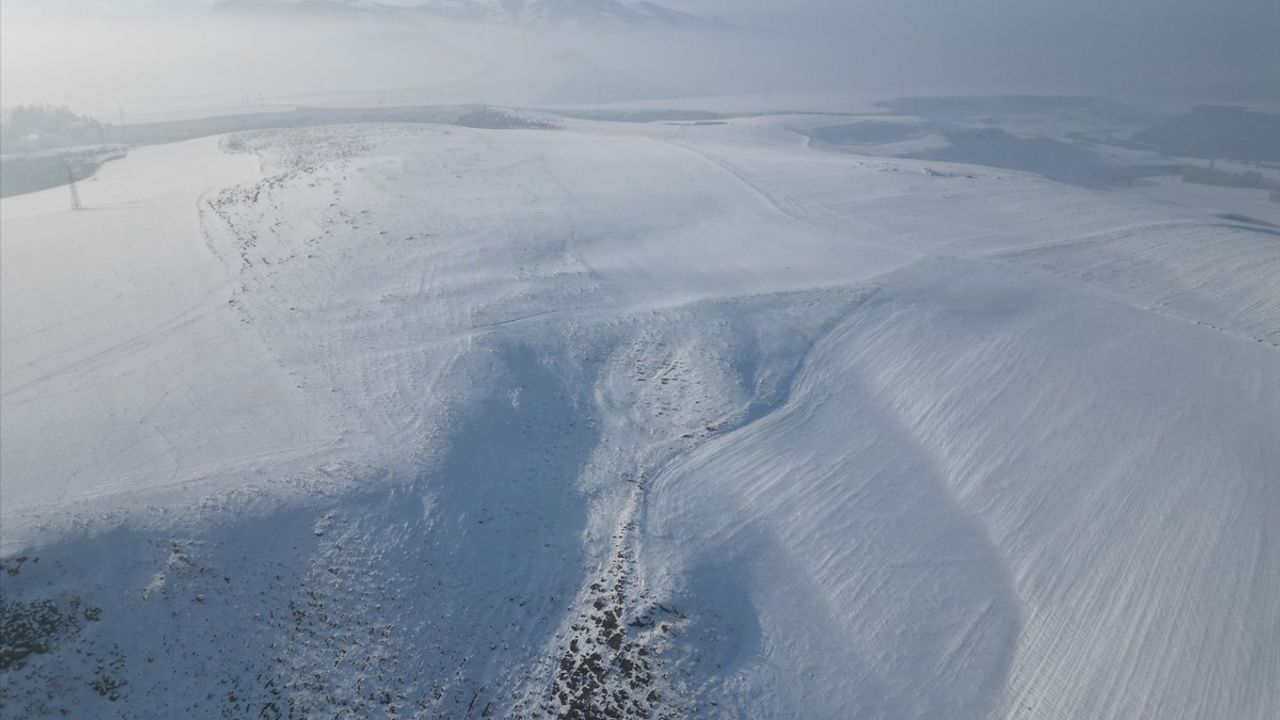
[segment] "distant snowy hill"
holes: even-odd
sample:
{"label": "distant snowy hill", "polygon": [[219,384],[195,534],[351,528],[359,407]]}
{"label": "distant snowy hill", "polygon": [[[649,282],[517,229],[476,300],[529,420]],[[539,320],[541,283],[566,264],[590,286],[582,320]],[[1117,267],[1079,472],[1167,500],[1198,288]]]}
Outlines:
{"label": "distant snowy hill", "polygon": [[275,15],[329,18],[353,19],[372,14],[376,7],[326,0],[300,0],[296,1],[282,0],[223,0],[212,5],[211,12],[220,15]]}
{"label": "distant snowy hill", "polygon": [[211,8],[216,14],[282,14],[334,18],[378,17],[400,18],[425,16],[472,22],[534,25],[538,26],[559,25],[655,27],[690,29],[710,29],[724,26],[720,21],[705,19],[646,1],[626,2],[619,0],[429,0],[419,5],[395,5],[372,2],[344,2],[340,0],[221,0]]}

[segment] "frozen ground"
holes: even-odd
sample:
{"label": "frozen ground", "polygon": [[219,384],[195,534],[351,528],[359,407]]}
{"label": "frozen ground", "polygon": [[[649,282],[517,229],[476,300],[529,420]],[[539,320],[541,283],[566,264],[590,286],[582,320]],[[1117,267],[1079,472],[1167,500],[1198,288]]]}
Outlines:
{"label": "frozen ground", "polygon": [[270,717],[1271,718],[1280,712],[1280,244],[1274,231],[1221,218],[1206,195],[1194,204],[1079,188],[993,167],[852,155],[816,147],[772,117],[701,126],[567,121],[560,131],[364,125],[229,136],[137,150],[80,187],[87,210],[67,212],[65,187],[0,203],[3,585],[2,701],[15,716]]}

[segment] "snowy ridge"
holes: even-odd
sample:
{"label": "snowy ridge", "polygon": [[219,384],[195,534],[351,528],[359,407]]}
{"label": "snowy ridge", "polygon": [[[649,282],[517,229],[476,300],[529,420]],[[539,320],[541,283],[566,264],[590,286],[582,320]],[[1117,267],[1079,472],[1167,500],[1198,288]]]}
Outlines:
{"label": "snowy ridge", "polygon": [[[1280,251],[1273,237],[1198,212],[1064,186],[1005,170],[824,153],[767,118],[708,127],[567,122],[562,130],[504,130],[382,125],[255,133],[187,143],[138,151],[81,189],[89,212],[65,213],[58,192],[4,200],[4,524],[6,617],[44,617],[42,644],[2,667],[5,707],[35,718],[75,707],[154,718],[205,712],[264,717],[476,717],[1268,718],[1275,714],[1280,581],[1280,467],[1276,281]],[[135,242],[133,209],[172,204],[153,245]],[[24,276],[49,241],[89,255]],[[71,446],[75,437],[147,436],[147,427],[165,442]],[[175,196],[169,174],[197,163],[211,170]],[[189,292],[203,298],[193,321],[168,317]],[[80,362],[41,373],[70,348],[84,348]],[[169,314],[129,321],[133,303]]]}

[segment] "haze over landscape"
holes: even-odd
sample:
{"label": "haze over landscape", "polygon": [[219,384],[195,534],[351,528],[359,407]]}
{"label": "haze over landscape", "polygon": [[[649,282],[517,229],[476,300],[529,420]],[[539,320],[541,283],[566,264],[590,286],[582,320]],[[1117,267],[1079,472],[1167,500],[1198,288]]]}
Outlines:
{"label": "haze over landscape", "polygon": [[759,93],[829,92],[852,98],[882,95],[979,93],[1096,94],[1151,96],[1207,101],[1280,100],[1280,62],[1275,46],[1275,0],[1234,0],[1224,3],[1152,0],[1051,2],[984,0],[946,8],[920,0],[844,2],[742,2],[676,0],[665,5],[597,0],[394,0],[389,2],[324,0],[54,0],[5,0],[0,73],[8,104],[46,102],[70,104],[105,121],[115,121],[121,107],[129,120],[156,119],[165,112],[199,112],[257,103],[477,102],[531,104]]}
{"label": "haze over landscape", "polygon": [[864,2],[754,0],[2,0],[0,20],[0,715],[18,718],[749,718],[1270,720],[1280,714],[1280,9],[1277,0]]}

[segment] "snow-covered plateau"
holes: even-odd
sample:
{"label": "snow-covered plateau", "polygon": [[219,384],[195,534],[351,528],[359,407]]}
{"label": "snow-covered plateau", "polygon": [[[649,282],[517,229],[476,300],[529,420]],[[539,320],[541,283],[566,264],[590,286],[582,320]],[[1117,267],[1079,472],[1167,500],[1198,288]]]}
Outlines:
{"label": "snow-covered plateau", "polygon": [[1280,712],[1280,241],[1275,228],[1130,192],[1069,186],[1013,170],[844,152],[816,144],[775,116],[699,124],[564,121],[558,130],[376,124],[258,132],[136,148],[77,187],[85,209],[70,211],[65,187],[0,201],[0,543],[2,551],[0,698],[6,718],[721,718],[1274,720]]}

